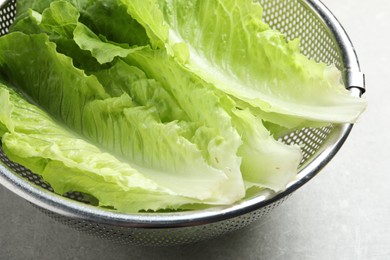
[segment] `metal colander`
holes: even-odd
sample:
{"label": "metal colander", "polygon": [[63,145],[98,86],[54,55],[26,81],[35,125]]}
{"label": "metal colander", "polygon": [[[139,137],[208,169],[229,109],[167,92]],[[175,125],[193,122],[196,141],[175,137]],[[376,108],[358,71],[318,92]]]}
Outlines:
{"label": "metal colander", "polygon": [[[94,206],[94,202],[86,195],[75,192],[66,194],[62,196],[55,194],[50,186],[42,178],[23,167],[9,160],[0,147],[0,183],[9,189],[27,200],[39,209],[53,218],[71,227],[106,239],[139,245],[173,245],[191,243],[224,234],[243,227],[260,218],[287,199],[291,194],[318,173],[333,157],[342,145],[350,132],[352,125],[346,124],[314,129],[309,128],[293,132],[280,139],[287,144],[301,144],[304,154],[296,182],[289,184],[285,191],[276,194],[267,191],[228,207],[217,207],[205,210],[169,213],[149,213],[123,214],[115,211]],[[353,95],[360,96],[364,91],[364,76],[360,71],[358,61],[353,47],[348,37],[342,27],[330,12],[319,0],[259,0],[264,8],[264,21],[285,34],[288,40],[299,37],[301,41],[301,47],[304,54],[318,61],[334,64],[343,71],[345,85]],[[0,35],[6,34],[15,16],[16,0],[6,1],[0,0],[0,4],[4,2],[0,10]]]}

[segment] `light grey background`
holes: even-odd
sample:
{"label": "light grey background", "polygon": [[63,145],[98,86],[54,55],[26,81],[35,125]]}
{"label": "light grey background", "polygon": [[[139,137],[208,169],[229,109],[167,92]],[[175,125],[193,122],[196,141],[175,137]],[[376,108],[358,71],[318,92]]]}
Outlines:
{"label": "light grey background", "polygon": [[336,157],[319,175],[297,192],[286,202],[261,220],[240,231],[209,241],[193,245],[167,248],[145,248],[120,245],[79,233],[53,221],[4,188],[0,186],[0,259],[363,259],[390,259],[390,172],[388,166],[390,162],[390,142],[388,133],[390,126],[390,112],[388,83],[390,56],[390,2],[378,0],[365,1],[361,0],[325,0],[323,1],[341,22],[352,39],[360,59],[362,70],[367,74],[367,81],[369,108],[354,129],[348,140]]}

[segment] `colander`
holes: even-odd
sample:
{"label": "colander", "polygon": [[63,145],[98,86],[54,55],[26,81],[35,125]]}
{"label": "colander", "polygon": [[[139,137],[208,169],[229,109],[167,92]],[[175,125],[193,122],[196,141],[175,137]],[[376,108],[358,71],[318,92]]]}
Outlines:
{"label": "colander", "polygon": [[[159,246],[191,243],[221,235],[241,228],[260,218],[282,203],[295,191],[317,174],[335,155],[346,139],[352,128],[352,124],[332,125],[321,128],[307,128],[287,134],[280,140],[288,144],[302,144],[303,157],[296,180],[288,185],[284,191],[275,194],[266,190],[256,196],[249,198],[227,207],[214,207],[209,209],[185,212],[124,214],[113,210],[100,208],[92,205],[87,195],[76,192],[60,195],[55,194],[50,186],[39,176],[27,169],[9,160],[0,147],[0,183],[7,188],[25,199],[40,210],[56,220],[76,229],[107,239],[129,244]],[[351,95],[360,96],[365,92],[364,75],[361,71],[355,51],[346,33],[340,24],[327,8],[318,0],[259,0],[264,8],[264,19],[270,26],[283,32],[289,40],[298,37],[301,41],[301,49],[304,54],[318,61],[334,64],[342,71],[346,88],[350,89]],[[4,1],[0,0],[0,35],[6,34],[15,16],[16,0]]]}

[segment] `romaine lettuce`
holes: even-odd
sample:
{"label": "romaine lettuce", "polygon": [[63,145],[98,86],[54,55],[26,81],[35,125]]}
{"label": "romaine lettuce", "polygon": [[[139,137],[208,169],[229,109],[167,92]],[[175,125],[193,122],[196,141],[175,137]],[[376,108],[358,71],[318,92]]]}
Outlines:
{"label": "romaine lettuce", "polygon": [[[95,76],[86,76],[82,71],[75,68],[68,57],[56,53],[54,44],[48,42],[48,37],[42,34],[30,35],[14,32],[0,39],[0,46],[4,51],[0,56],[0,65],[8,76],[13,78],[13,82],[53,116],[87,139],[129,162],[133,168],[139,169],[145,175],[168,188],[176,194],[222,204],[230,203],[244,194],[243,187],[236,186],[238,194],[233,189],[221,191],[220,187],[226,180],[226,173],[221,169],[217,169],[207,164],[198,146],[190,141],[188,137],[202,131],[204,127],[191,122],[175,121],[164,123],[160,119],[155,107],[138,106],[126,92],[118,97],[110,97],[98,80]],[[204,142],[213,143],[220,138],[217,134]],[[20,46],[27,46],[31,49],[20,52]],[[32,66],[24,66],[24,59],[28,60]],[[51,65],[45,68],[42,64]]]}
{"label": "romaine lettuce", "polygon": [[[280,32],[270,29],[268,25],[262,22],[262,9],[260,5],[252,0],[234,0],[214,1],[192,0],[185,1],[175,0],[145,0],[147,1],[119,0],[128,7],[128,13],[137,20],[140,24],[147,25],[150,37],[156,42],[160,41],[167,49],[173,55],[194,73],[223,91],[255,107],[261,108],[265,112],[277,113],[315,121],[330,122],[355,122],[366,105],[364,100],[351,96],[341,83],[341,74],[334,66],[330,66],[310,60],[300,53],[298,40],[287,42],[284,36]],[[152,12],[146,12],[145,7],[151,8]]]}
{"label": "romaine lettuce", "polygon": [[1,104],[7,106],[8,116],[0,118],[0,128],[8,130],[2,135],[2,146],[9,158],[24,165],[36,173],[40,174],[53,188],[57,193],[62,194],[72,191],[77,191],[90,194],[97,198],[100,206],[110,206],[124,212],[132,212],[142,210],[155,210],[167,208],[175,209],[186,204],[200,203],[199,200],[178,196],[164,187],[156,184],[128,164],[121,161],[90,143],[51,118],[47,113],[26,101],[12,89],[0,83],[0,96]]}
{"label": "romaine lettuce", "polygon": [[[228,135],[230,129],[235,129],[241,138],[238,154],[242,159],[240,170],[248,186],[254,186],[267,187],[279,192],[286,184],[294,179],[301,157],[301,153],[298,147],[284,145],[271,137],[269,132],[265,129],[260,118],[255,117],[249,110],[240,110],[236,108],[236,104],[229,98],[209,84],[179,65],[164,52],[145,48],[132,53],[123,60],[146,71],[148,76],[157,80],[174,96],[187,115],[195,121],[199,121],[224,131],[224,141],[226,148],[217,152],[223,154],[223,156],[216,154],[210,158],[210,163],[216,167],[230,164],[232,169],[237,162],[231,154],[235,150],[228,147],[237,147],[237,143],[233,146],[228,143],[234,144],[233,133]],[[193,106],[199,106],[202,110],[194,110]],[[212,160],[215,156],[219,160]],[[214,111],[208,114],[207,111]],[[205,111],[200,113],[197,111]]]}
{"label": "romaine lettuce", "polygon": [[188,1],[166,0],[96,0],[22,1],[18,2],[18,17],[9,34],[0,38],[0,68],[6,79],[14,85],[42,109],[24,100],[15,91],[0,84],[0,132],[3,148],[9,157],[43,176],[60,195],[70,191],[80,191],[96,197],[100,205],[114,208],[124,212],[166,209],[192,209],[213,205],[229,205],[254,192],[266,188],[278,192],[294,179],[302,156],[299,146],[284,145],[273,137],[289,129],[312,126],[321,126],[334,122],[354,122],[365,106],[365,101],[349,95],[340,82],[340,72],[333,67],[309,60],[300,53],[297,40],[287,42],[282,34],[271,29],[261,21],[262,7],[250,0]]}

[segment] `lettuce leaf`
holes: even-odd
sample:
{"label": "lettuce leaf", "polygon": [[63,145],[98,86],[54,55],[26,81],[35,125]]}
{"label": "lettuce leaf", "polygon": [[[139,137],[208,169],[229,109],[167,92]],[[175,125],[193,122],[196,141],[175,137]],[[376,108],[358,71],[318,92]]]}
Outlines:
{"label": "lettuce leaf", "polygon": [[[240,164],[239,174],[232,178],[237,179],[241,174],[248,188],[253,186],[264,187],[277,191],[282,190],[291,181],[295,178],[297,168],[301,159],[301,152],[299,147],[285,145],[275,140],[264,126],[262,120],[253,115],[249,110],[239,110],[233,100],[229,98],[209,84],[179,65],[163,51],[144,48],[134,52],[124,59],[127,63],[140,67],[150,77],[159,81],[168,92],[172,93],[180,105],[190,118],[216,128],[220,128],[225,132],[218,134],[224,137],[223,141],[225,148],[208,153],[215,154],[208,161],[215,167],[228,165],[232,170],[235,164]],[[228,134],[228,129],[234,129],[240,137],[235,143],[232,137],[237,135]],[[232,155],[238,144],[238,150],[237,155],[241,157],[240,163]],[[205,113],[200,113],[192,108],[198,105]],[[202,135],[198,141],[199,143],[206,137]],[[214,111],[208,114],[207,111]]]}
{"label": "lettuce leaf", "polygon": [[[232,103],[224,109],[236,120],[234,126],[242,137],[244,142],[241,146],[239,154],[242,158],[241,171],[246,182],[259,187],[266,187],[278,191],[282,190],[286,184],[295,178],[296,170],[301,159],[301,153],[298,147],[292,147],[284,145],[276,141],[264,127],[262,122],[248,111],[245,113],[235,109],[239,104]],[[205,100],[215,100],[209,103],[214,103],[216,107],[221,105],[223,98],[222,96],[218,101],[215,96],[206,93],[216,92],[216,90],[205,82],[195,77],[188,71],[182,68],[166,55],[164,51],[156,51],[146,48],[128,51],[128,57],[124,59],[132,65],[139,66],[143,70],[148,72],[148,76],[159,81],[163,82],[163,86],[179,100],[179,105],[175,102],[170,103],[170,107],[177,107],[181,105],[187,113],[192,113],[194,104],[204,104]],[[120,89],[124,84],[131,73],[126,73],[125,65],[120,62],[116,66],[122,73],[115,73],[116,70],[111,69],[110,75],[102,75],[101,80],[106,80],[106,84],[115,84],[114,82],[119,82],[114,89]],[[79,38],[86,40],[77,43],[81,49],[90,51],[92,56],[99,60],[100,52],[104,52],[103,48],[94,48],[100,44],[90,41],[82,36],[83,31],[79,31]],[[214,123],[215,127],[221,122],[221,118],[215,116],[210,120],[206,121],[207,124]],[[196,89],[208,89],[201,94],[192,92]],[[112,59],[121,55],[111,51]],[[205,118],[196,118],[192,117],[195,121],[205,120]],[[106,43],[107,49],[110,49],[110,44]],[[154,100],[149,97],[143,100]],[[196,96],[200,96],[201,100],[197,100]],[[186,102],[180,102],[180,100],[186,100]],[[201,106],[207,108],[207,104]],[[91,36],[91,38],[96,38],[96,36]],[[123,87],[119,92],[123,91]]]}
{"label": "lettuce leaf", "polygon": [[75,42],[81,49],[90,51],[92,54],[100,64],[108,63],[112,61],[116,57],[125,57],[134,50],[132,49],[123,48],[114,44],[108,44],[104,42],[97,36],[87,27],[81,23],[77,23],[77,24],[73,32],[73,38]]}
{"label": "lettuce leaf", "polygon": [[235,124],[243,140],[243,144],[238,151],[238,155],[242,157],[241,171],[244,179],[246,182],[247,188],[255,186],[261,188],[265,187],[276,191],[280,191],[284,189],[288,183],[295,179],[298,166],[302,158],[302,153],[299,146],[295,145],[287,145],[275,140],[271,134],[264,126],[260,118],[256,117],[248,110],[233,109],[232,112]]}
{"label": "lettuce leaf", "polygon": [[113,41],[117,43],[124,43],[133,46],[142,46],[150,44],[150,40],[144,27],[137,22],[137,21],[127,14],[127,9],[124,5],[119,4],[117,0],[96,0],[94,1],[89,1],[89,5],[85,6],[81,5],[77,8],[80,12],[80,22],[84,24],[100,35],[104,35],[109,41]]}
{"label": "lettuce leaf", "polygon": [[[127,159],[129,158],[154,180],[169,186],[178,193],[205,199],[211,196],[210,203],[226,203],[235,201],[243,196],[245,192],[242,177],[240,173],[240,161],[236,153],[241,140],[230,124],[231,136],[225,137],[226,135],[220,128],[225,126],[221,125],[215,128],[204,126],[194,118],[190,118],[189,126],[183,121],[166,124],[159,123],[160,118],[156,118],[156,108],[144,108],[129,110],[130,102],[122,107],[125,94],[120,98],[114,98],[102,100],[88,101],[80,105],[83,112],[83,123],[82,127],[66,122],[69,126],[113,152]],[[156,170],[148,172],[144,165],[149,163],[161,163],[151,167],[165,172],[174,171],[180,172],[186,176],[197,175],[193,177],[201,181],[203,175],[208,175],[212,178],[217,178],[218,182],[222,182],[226,174],[230,174],[233,178],[228,178],[229,184],[220,189],[218,184],[214,184],[214,188],[209,189],[211,185],[203,185],[202,190],[210,192],[204,195],[196,189],[188,189],[185,184],[181,185],[181,181],[188,182],[188,178],[174,179],[161,173],[156,174]],[[72,15],[71,22],[60,22],[60,19],[51,19],[50,17],[62,17],[58,15],[50,15],[57,10],[67,8],[68,4],[63,1],[59,1],[60,8],[56,6],[57,2],[52,3],[49,9],[44,9],[41,25],[52,32],[56,32],[63,37],[69,37],[72,31],[67,31],[76,23],[77,15]],[[82,29],[79,34],[78,43],[82,48],[92,46],[97,48],[96,52],[91,51],[92,55],[96,56],[104,52],[99,46],[98,38],[94,37],[95,41],[89,41],[90,37],[83,37],[82,33],[90,33]],[[215,164],[202,169],[195,167],[188,168],[190,164],[202,164],[195,156],[204,156],[208,162],[211,157]],[[188,151],[196,152],[194,157],[181,148],[176,153],[174,147],[179,147],[186,145]],[[124,85],[122,79],[110,79],[106,84],[109,90],[110,82]],[[195,142],[196,147],[190,148],[186,139],[182,139],[179,135],[184,135],[190,140]],[[139,150],[148,147],[154,147],[149,155]],[[143,85],[138,82],[129,82],[129,86]],[[213,190],[219,189],[217,196],[212,197]],[[188,133],[187,129],[194,129],[192,133]],[[231,141],[217,141],[223,138]],[[229,150],[231,155],[225,159],[227,154]],[[165,101],[159,96],[160,103]],[[200,114],[196,110],[190,113]],[[132,146],[127,146],[128,142],[132,142]],[[55,21],[44,24],[44,21]],[[196,155],[198,146],[200,153]],[[46,86],[40,86],[46,91]],[[109,122],[103,125],[99,122]],[[186,165],[187,169],[179,167]],[[114,135],[112,131],[112,124],[114,128]],[[170,158],[163,157],[167,154]],[[44,48],[43,45],[36,48]],[[224,197],[225,202],[220,201]],[[170,104],[163,104],[167,107]]]}
{"label": "lettuce leaf", "polygon": [[98,199],[100,206],[110,206],[123,212],[135,212],[141,210],[156,210],[169,208],[176,209],[180,206],[188,204],[199,203],[198,200],[175,195],[170,191],[147,178],[128,164],[103,151],[96,146],[82,139],[77,135],[52,119],[47,113],[26,101],[18,93],[6,86],[0,83],[0,95],[2,103],[10,108],[8,116],[0,118],[0,129],[7,129],[2,135],[2,146],[9,158],[24,165],[36,173],[40,174],[53,188],[57,193],[62,194],[73,191],[83,192],[92,195]]}
{"label": "lettuce leaf", "polygon": [[[126,60],[148,72],[148,76],[162,82],[167,91],[175,95],[176,100],[192,100],[188,102],[169,102],[169,108],[183,106],[183,110],[187,112],[192,120],[205,122],[208,126],[219,127],[222,121],[220,116],[214,116],[209,119],[202,117],[196,117],[190,114],[194,112],[193,105],[202,104],[206,101],[214,105],[210,109],[222,111],[225,118],[235,117],[235,128],[240,129],[239,133],[245,141],[241,146],[239,155],[243,157],[241,167],[239,159],[225,161],[235,162],[236,174],[234,178],[240,182],[240,171],[242,172],[246,183],[251,186],[266,187],[278,191],[282,189],[289,181],[293,180],[301,155],[299,149],[285,146],[273,139],[260,120],[248,120],[240,119],[233,111],[236,104],[232,104],[223,111],[221,106],[221,98],[217,98],[214,93],[216,90],[178,65],[163,52],[144,49],[124,49],[120,51],[104,52],[113,48],[121,48],[110,43],[105,43],[90,31],[84,30],[85,26],[80,30],[75,29],[73,33],[77,45],[83,50],[89,51],[97,60],[107,52],[111,59],[123,56],[119,53],[133,53]],[[116,96],[126,92],[133,97],[137,96],[128,89],[124,89],[133,74],[122,62],[117,62],[115,66],[108,70],[94,73],[96,75],[100,75],[99,80],[103,82],[107,91],[112,88]],[[202,151],[207,151],[209,144],[202,139],[209,140],[211,135],[217,135],[209,129],[198,132],[198,137],[192,140],[199,146],[203,147]],[[266,156],[266,149],[257,148],[256,145],[269,148],[274,153],[271,153],[272,160],[254,159]],[[214,157],[204,153],[205,158],[209,158],[209,163],[214,163],[221,158],[217,149]],[[132,57],[142,57],[146,62],[131,62]],[[246,129],[257,129],[263,129],[263,136],[252,134],[262,132],[259,130],[250,132]],[[236,154],[237,144],[232,149],[228,150],[232,154]],[[158,98],[144,97],[144,101],[156,100]],[[162,91],[156,96],[161,99]],[[161,105],[157,111],[164,111]],[[169,116],[172,111],[168,113],[159,113]],[[68,24],[63,22],[57,25],[59,26]],[[172,118],[178,118],[176,113]],[[202,105],[205,109],[209,105]],[[44,15],[50,11],[45,10]],[[224,168],[226,164],[220,163]],[[200,99],[194,98],[199,95]],[[132,70],[137,69],[133,66]],[[143,76],[139,75],[138,79]]]}
{"label": "lettuce leaf", "polygon": [[[49,42],[47,36],[41,34],[33,35],[25,35],[16,31],[0,39],[0,46],[4,51],[0,56],[0,65],[8,77],[12,77],[15,84],[51,114],[55,118],[63,122],[74,131],[84,136],[88,140],[100,146],[125,160],[151,178],[160,183],[164,183],[171,191],[184,196],[191,197],[217,204],[224,204],[231,203],[238,198],[233,189],[220,191],[219,187],[226,182],[226,175],[221,169],[217,169],[207,164],[199,147],[188,139],[192,132],[196,132],[196,125],[182,121],[161,122],[155,107],[138,106],[132,100],[130,96],[125,93],[119,97],[112,97],[108,94],[95,76],[87,76],[72,65],[70,58],[55,52],[55,45]],[[239,195],[243,196],[243,187],[238,186]],[[32,66],[24,67],[24,59],[29,62]],[[19,46],[31,46],[28,52]]]}
{"label": "lettuce leaf", "polygon": [[[194,73],[223,91],[245,102],[266,112],[282,114],[314,121],[341,123],[346,122],[355,122],[361,113],[365,109],[366,103],[363,99],[352,97],[341,82],[341,74],[334,66],[330,66],[310,60],[300,53],[297,40],[288,42],[280,32],[270,29],[268,25],[262,22],[262,10],[261,5],[250,0],[238,1],[234,0],[216,1],[210,1],[190,0],[186,1],[172,0],[153,0],[141,1],[121,0],[122,3],[128,6],[128,13],[140,23],[148,26],[149,34],[155,41],[159,40],[167,49],[169,53],[175,57]],[[145,9],[146,5],[153,9],[153,16],[146,14]]]}

